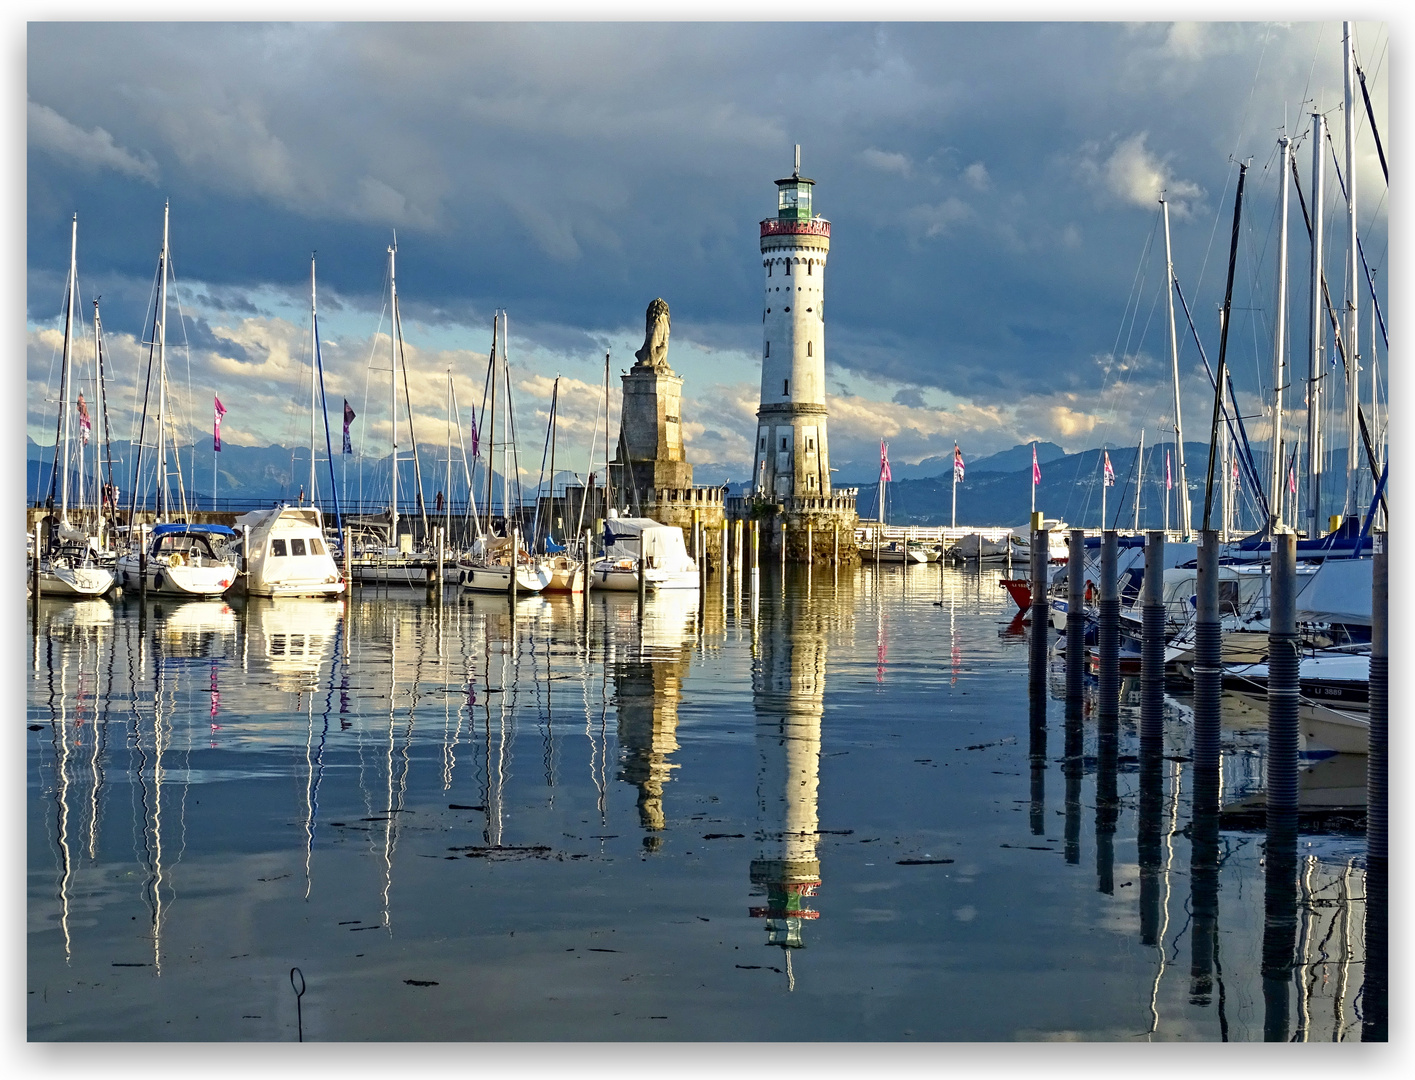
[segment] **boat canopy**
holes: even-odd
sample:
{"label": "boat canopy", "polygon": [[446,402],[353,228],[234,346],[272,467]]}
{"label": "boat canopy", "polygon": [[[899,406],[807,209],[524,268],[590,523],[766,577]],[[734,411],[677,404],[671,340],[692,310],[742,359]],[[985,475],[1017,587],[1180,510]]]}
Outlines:
{"label": "boat canopy", "polygon": [[1372,575],[1373,561],[1369,559],[1329,559],[1324,561],[1298,599],[1296,617],[1299,622],[1323,622],[1370,627],[1372,620]]}
{"label": "boat canopy", "polygon": [[606,520],[604,536],[606,557],[613,559],[636,559],[642,552],[649,567],[671,571],[696,571],[696,565],[687,552],[681,528],[662,524],[645,517],[622,517]]}
{"label": "boat canopy", "polygon": [[285,504],[278,507],[250,511],[239,516],[235,521],[237,526],[247,526],[253,531],[267,525],[273,525],[277,523],[321,529],[322,525],[320,511],[315,507],[292,507]]}
{"label": "boat canopy", "polygon": [[153,527],[148,536],[155,538],[172,534],[211,534],[226,537],[233,537],[237,535],[232,528],[217,524],[193,524],[177,522],[159,524]]}

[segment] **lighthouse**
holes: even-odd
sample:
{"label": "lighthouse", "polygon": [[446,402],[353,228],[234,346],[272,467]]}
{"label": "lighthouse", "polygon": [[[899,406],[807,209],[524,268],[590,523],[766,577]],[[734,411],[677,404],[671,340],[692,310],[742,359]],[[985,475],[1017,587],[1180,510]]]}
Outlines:
{"label": "lighthouse", "polygon": [[752,490],[757,497],[775,501],[797,497],[822,497],[831,494],[824,370],[824,275],[830,244],[830,223],[813,211],[813,180],[800,175],[800,145],[796,145],[793,175],[776,181],[778,216],[760,222],[760,246],[764,276],[762,378]]}

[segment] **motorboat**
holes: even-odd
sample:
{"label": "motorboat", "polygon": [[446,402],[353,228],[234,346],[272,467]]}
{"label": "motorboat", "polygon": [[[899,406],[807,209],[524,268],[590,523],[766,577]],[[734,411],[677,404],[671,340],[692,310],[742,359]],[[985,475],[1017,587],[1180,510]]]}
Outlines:
{"label": "motorboat", "polygon": [[345,592],[347,586],[329,550],[320,510],[315,506],[283,506],[249,512],[236,518],[236,526],[243,531],[244,589],[249,595],[263,597],[335,597]]}
{"label": "motorboat", "polygon": [[618,591],[638,591],[641,557],[645,589],[700,589],[698,566],[687,552],[681,527],[664,525],[649,518],[637,517],[616,517],[612,511],[605,523],[605,548],[603,556],[592,563],[588,583],[591,588]]}

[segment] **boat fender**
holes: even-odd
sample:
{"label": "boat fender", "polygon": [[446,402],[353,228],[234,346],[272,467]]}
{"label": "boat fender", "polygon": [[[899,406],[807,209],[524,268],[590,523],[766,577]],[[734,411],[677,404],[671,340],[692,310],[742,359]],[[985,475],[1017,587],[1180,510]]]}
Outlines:
{"label": "boat fender", "polygon": [[164,587],[164,577],[160,571],[155,574],[154,581],[154,588],[161,589]]}

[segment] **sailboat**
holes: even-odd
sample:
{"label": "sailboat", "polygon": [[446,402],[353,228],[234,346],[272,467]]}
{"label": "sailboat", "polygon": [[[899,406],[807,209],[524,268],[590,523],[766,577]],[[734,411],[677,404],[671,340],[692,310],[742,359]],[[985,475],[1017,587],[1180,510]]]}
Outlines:
{"label": "sailboat", "polygon": [[[235,520],[243,532],[242,552],[245,589],[249,595],[268,597],[334,597],[343,593],[347,586],[328,546],[321,509],[317,506],[283,506],[247,512]],[[311,332],[310,465],[309,490],[312,505],[315,499],[318,396],[320,385],[316,308],[315,263],[311,258]]]}
{"label": "sailboat", "polygon": [[[365,584],[428,586],[436,577],[436,560],[425,553],[414,553],[412,532],[399,535],[398,485],[399,481],[398,400],[398,374],[403,370],[406,396],[406,366],[402,345],[401,319],[396,286],[396,235],[393,244],[388,248],[390,297],[390,397],[391,415],[390,494],[386,543],[376,547],[364,547],[351,559],[351,573],[356,583]],[[417,503],[426,537],[427,525],[415,435],[412,429],[412,412],[410,400],[407,404],[412,459],[418,492]]]}
{"label": "sailboat", "polygon": [[[572,545],[555,545],[551,537],[550,521],[546,524],[544,537],[539,535],[540,504],[538,499],[535,533],[541,553],[542,566],[550,572],[550,579],[545,592],[583,592],[585,588],[585,561],[574,555]],[[560,380],[558,374],[553,387],[548,432],[550,495],[544,504],[548,520],[553,515],[555,483],[555,458],[558,412],[558,389]]]}
{"label": "sailboat", "polygon": [[[551,573],[522,546],[519,529],[515,526],[509,500],[509,473],[512,444],[510,425],[510,384],[506,353],[506,314],[499,311],[494,319],[493,340],[489,363],[490,405],[490,432],[485,490],[487,531],[479,533],[469,553],[458,561],[458,573],[463,587],[470,591],[504,593],[512,592],[539,593],[549,584]],[[492,464],[495,452],[498,384],[502,379],[505,385],[501,404],[505,434],[502,444],[503,463],[501,473],[504,535],[496,536],[491,533],[493,474]]]}
{"label": "sailboat", "polygon": [[[95,500],[99,510],[95,515],[96,534],[91,534],[84,517],[85,446],[89,444],[90,418],[81,392],[75,404],[83,437],[71,440],[72,417],[70,399],[74,381],[74,310],[77,297],[76,257],[77,217],[75,213],[71,233],[71,260],[66,301],[59,410],[60,432],[56,442],[53,477],[60,490],[59,517],[52,524],[45,551],[35,551],[41,593],[58,596],[95,597],[108,593],[116,583],[113,568],[101,562],[102,538],[101,500]],[[70,521],[70,475],[77,476],[78,488],[75,506],[79,522]],[[97,446],[95,441],[94,476],[99,476]],[[99,379],[99,415],[101,420],[101,383]]]}
{"label": "sailboat", "polygon": [[[167,291],[170,274],[170,204],[164,207],[163,240],[159,263],[159,298],[154,318],[157,374],[156,461],[156,524],[116,560],[117,579],[124,587],[143,588],[149,592],[173,596],[219,596],[235,582],[238,569],[226,546],[236,535],[230,527],[168,520],[166,360]],[[140,436],[138,453],[139,463],[142,449]]]}

